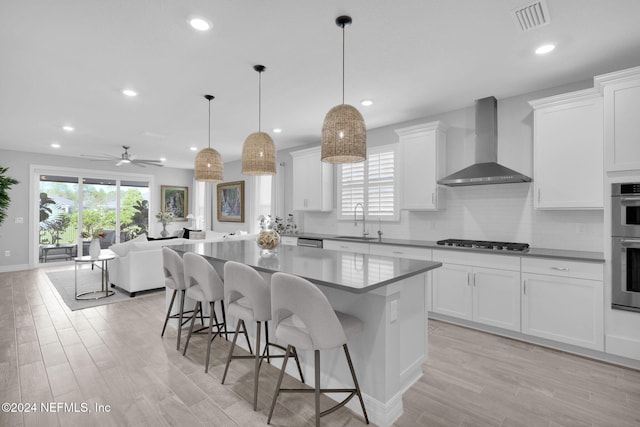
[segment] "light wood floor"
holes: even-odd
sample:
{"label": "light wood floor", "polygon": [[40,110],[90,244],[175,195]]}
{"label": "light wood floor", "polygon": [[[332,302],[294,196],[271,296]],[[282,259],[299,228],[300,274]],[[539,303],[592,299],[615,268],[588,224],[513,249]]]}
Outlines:
{"label": "light wood floor", "polygon": [[[229,343],[215,340],[210,372],[204,375],[203,364],[206,339],[200,335],[193,338],[186,358],[175,350],[175,329],[160,338],[165,303],[163,293],[135,297],[128,301],[75,312],[69,311],[45,275],[45,269],[0,274],[0,402],[74,402],[80,412],[86,403],[91,412],[28,413],[16,414],[0,412],[0,426],[103,426],[201,426],[264,426],[278,370],[267,365],[261,374],[258,412],[252,412],[252,361],[234,361],[225,386],[220,384]],[[424,376],[404,396],[404,415],[397,421],[396,426],[640,426],[640,372],[590,360],[556,351],[439,322],[430,321],[430,359],[424,366]],[[313,403],[311,395],[285,395],[280,398],[272,423],[276,426],[312,426]],[[359,414],[343,409],[321,419],[325,426],[364,426]],[[110,413],[96,413],[94,404],[111,405]]]}

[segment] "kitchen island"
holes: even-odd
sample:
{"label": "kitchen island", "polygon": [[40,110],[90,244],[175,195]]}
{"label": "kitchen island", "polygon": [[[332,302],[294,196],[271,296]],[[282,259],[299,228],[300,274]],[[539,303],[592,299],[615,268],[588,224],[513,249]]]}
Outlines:
{"label": "kitchen island", "polygon": [[[276,256],[264,257],[254,241],[233,241],[217,243],[198,243],[172,247],[179,252],[195,252],[207,258],[222,277],[224,261],[232,260],[252,266],[268,280],[274,272],[284,272],[304,277],[318,286],[327,297],[335,309],[358,317],[365,323],[363,332],[349,341],[349,347],[371,421],[380,426],[390,426],[403,412],[402,394],[422,376],[422,365],[427,357],[427,312],[424,304],[427,272],[442,265],[438,262],[424,261],[294,246],[280,246]],[[349,371],[340,348],[322,353],[322,387],[351,387]],[[313,387],[313,353],[301,352],[301,361],[307,383]],[[359,404],[352,400],[354,412],[360,413]],[[228,323],[235,324],[233,319],[227,319]],[[293,368],[289,373],[296,377]]]}

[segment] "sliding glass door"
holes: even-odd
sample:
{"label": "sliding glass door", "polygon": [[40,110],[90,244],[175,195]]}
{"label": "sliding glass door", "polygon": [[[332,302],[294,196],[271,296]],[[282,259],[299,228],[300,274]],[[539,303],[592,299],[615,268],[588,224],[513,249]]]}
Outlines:
{"label": "sliding glass door", "polygon": [[101,249],[107,249],[113,244],[129,240],[141,234],[147,233],[149,225],[150,179],[124,179],[108,177],[98,178],[68,171],[62,173],[56,172],[49,174],[39,173],[38,196],[39,215],[38,230],[38,263],[46,263],[72,260],[74,257],[88,254],[89,243],[93,237],[99,238]]}

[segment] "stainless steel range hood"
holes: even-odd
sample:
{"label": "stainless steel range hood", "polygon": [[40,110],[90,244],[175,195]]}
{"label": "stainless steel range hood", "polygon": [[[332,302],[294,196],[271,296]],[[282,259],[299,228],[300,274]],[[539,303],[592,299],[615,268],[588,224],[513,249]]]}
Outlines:
{"label": "stainless steel range hood", "polygon": [[476,134],[475,163],[472,165],[439,180],[439,184],[450,186],[461,186],[495,184],[531,182],[531,178],[497,163],[497,101],[493,96],[481,99],[475,101]]}

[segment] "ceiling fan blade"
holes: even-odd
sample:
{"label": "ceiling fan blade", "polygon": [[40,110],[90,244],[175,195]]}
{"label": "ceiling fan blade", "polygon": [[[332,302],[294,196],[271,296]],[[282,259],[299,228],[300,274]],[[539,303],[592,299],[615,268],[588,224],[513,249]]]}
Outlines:
{"label": "ceiling fan blade", "polygon": [[147,160],[139,159],[135,159],[131,161],[133,162],[132,163],[139,165],[143,165],[142,164],[160,167],[161,167],[165,166],[159,161],[155,160]]}
{"label": "ceiling fan blade", "polygon": [[117,166],[122,166],[120,165],[127,163],[121,160],[119,161],[114,165]]}
{"label": "ceiling fan blade", "polygon": [[118,159],[118,157],[106,155],[88,155],[82,154],[79,156],[87,158],[90,160],[105,161],[110,161]]}

